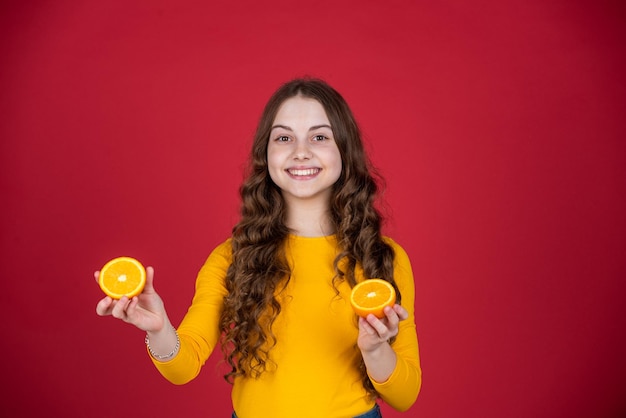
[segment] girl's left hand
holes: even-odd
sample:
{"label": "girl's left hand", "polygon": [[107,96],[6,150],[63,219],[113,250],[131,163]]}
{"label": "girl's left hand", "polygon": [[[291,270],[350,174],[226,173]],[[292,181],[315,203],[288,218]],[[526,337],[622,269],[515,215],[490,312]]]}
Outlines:
{"label": "girl's left hand", "polygon": [[408,318],[408,312],[401,306],[397,304],[392,307],[387,307],[384,309],[385,317],[379,319],[371,314],[365,318],[359,317],[359,332],[357,341],[359,349],[363,352],[369,352],[374,351],[382,345],[387,343],[390,339],[398,334],[399,322]]}

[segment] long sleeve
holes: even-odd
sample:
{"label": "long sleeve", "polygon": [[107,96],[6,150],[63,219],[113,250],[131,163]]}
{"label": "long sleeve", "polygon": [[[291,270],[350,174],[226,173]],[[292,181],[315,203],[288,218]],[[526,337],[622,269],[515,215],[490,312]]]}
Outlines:
{"label": "long sleeve", "polygon": [[224,297],[227,293],[224,283],[226,272],[231,261],[231,250],[230,241],[226,241],[215,249],[210,255],[200,271],[196,280],[196,288],[192,303],[181,323],[177,330],[181,341],[180,351],[176,357],[168,362],[162,362],[152,359],[157,369],[166,379],[175,384],[184,384],[195,378],[218,343],[220,333],[219,328],[219,319],[222,309]]}
{"label": "long sleeve", "polygon": [[383,400],[395,409],[402,411],[407,410],[416,400],[421,387],[422,379],[415,321],[414,316],[415,289],[412,270],[409,259],[405,251],[396,243],[388,239],[396,253],[394,273],[395,279],[402,296],[401,304],[409,312],[409,318],[400,322],[398,335],[392,346],[397,356],[397,364],[392,374],[386,382],[378,383],[372,380],[374,386],[381,396]]}

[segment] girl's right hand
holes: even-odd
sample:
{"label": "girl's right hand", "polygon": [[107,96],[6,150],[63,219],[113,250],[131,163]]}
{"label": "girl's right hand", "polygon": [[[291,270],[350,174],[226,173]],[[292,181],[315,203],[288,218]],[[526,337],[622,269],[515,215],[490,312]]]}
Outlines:
{"label": "girl's right hand", "polygon": [[[101,316],[112,316],[135,326],[144,331],[157,332],[163,329],[169,321],[161,298],[156,292],[153,285],[154,271],[153,267],[146,267],[146,283],[144,289],[141,294],[130,299],[125,296],[118,300],[115,300],[108,296],[105,297],[99,301],[96,307],[96,313]],[[94,276],[97,283],[100,271],[95,271]]]}

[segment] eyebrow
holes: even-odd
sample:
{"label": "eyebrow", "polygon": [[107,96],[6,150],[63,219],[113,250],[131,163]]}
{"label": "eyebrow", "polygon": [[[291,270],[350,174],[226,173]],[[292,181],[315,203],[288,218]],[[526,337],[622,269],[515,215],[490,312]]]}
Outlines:
{"label": "eyebrow", "polygon": [[[331,126],[327,124],[321,124],[319,125],[315,125],[310,127],[309,130],[310,131],[316,130],[322,128],[327,128],[332,130]],[[289,131],[293,131],[293,129],[288,126],[279,124],[272,126],[271,130],[273,130],[277,128],[281,128]]]}

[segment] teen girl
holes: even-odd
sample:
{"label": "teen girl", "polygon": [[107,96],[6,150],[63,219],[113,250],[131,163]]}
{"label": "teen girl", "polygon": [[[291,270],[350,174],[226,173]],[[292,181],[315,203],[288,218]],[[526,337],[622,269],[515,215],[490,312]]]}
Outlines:
{"label": "teen girl", "polygon": [[[381,417],[376,398],[380,398],[397,410],[407,410],[415,401],[422,383],[414,314],[414,285],[410,262],[404,250],[390,238],[381,236],[381,218],[374,206],[377,189],[353,114],[340,94],[320,79],[296,79],[281,86],[268,101],[255,134],[247,176],[240,189],[242,204],[240,221],[234,226],[231,237],[212,252],[199,273],[192,304],[178,328],[174,328],[153,285],[154,269],[147,267],[147,285],[140,296],[115,301],[105,296],[95,308],[99,316],[112,315],[147,332],[148,351],[159,372],[172,383],[183,384],[195,378],[208,357],[219,343],[230,369],[226,377],[232,384],[233,417],[245,418],[342,417]],[[349,303],[350,290],[357,282],[371,278],[384,278],[396,288],[399,304],[385,309],[385,319],[372,316],[357,319]]]}

